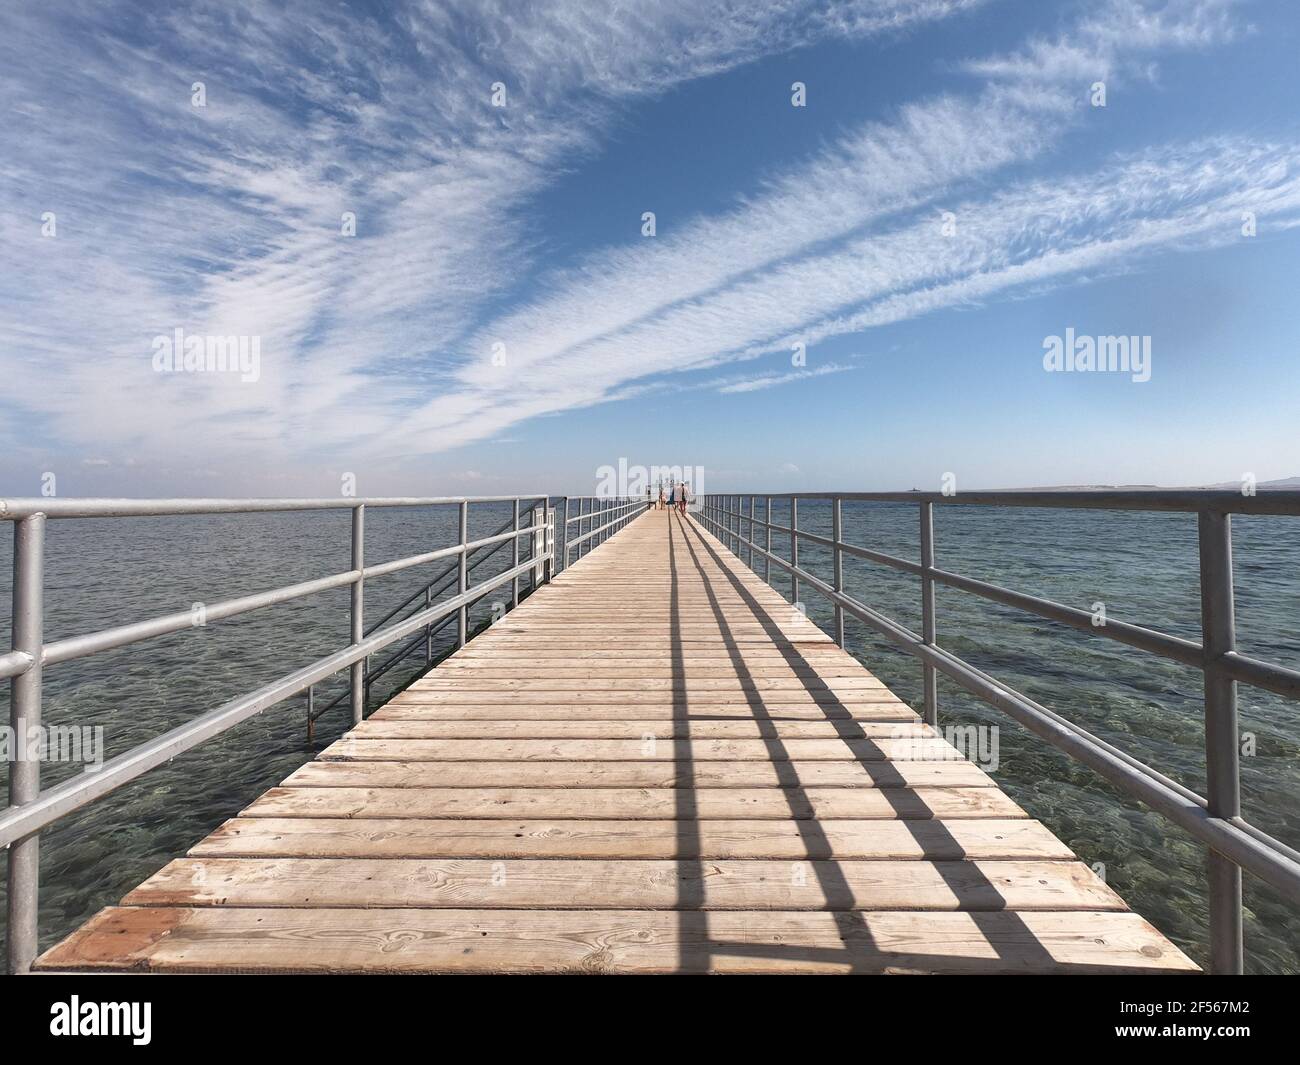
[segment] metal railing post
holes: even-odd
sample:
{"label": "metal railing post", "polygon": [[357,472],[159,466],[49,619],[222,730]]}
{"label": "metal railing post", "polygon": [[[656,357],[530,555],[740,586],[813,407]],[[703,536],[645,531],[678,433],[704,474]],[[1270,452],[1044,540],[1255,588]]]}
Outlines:
{"label": "metal railing post", "polygon": [[771,563],[770,554],[772,546],[772,532],[771,528],[772,510],[772,501],[771,496],[766,496],[765,501],[766,547],[768,554],[764,556],[764,582],[770,585],[770,579]]}
{"label": "metal railing post", "polygon": [[790,536],[791,558],[791,603],[796,606],[799,602],[799,584],[797,575],[798,559],[798,537],[797,533],[798,509],[798,499],[792,496],[790,506],[791,532]]}
{"label": "metal railing post", "polygon": [[[519,578],[517,573],[511,582],[511,610],[517,608],[519,604]],[[512,567],[517,570],[520,563],[520,557],[519,536],[515,535],[512,540]],[[519,499],[517,496],[513,501],[513,529],[517,535],[519,530],[520,510]]]}
{"label": "metal railing post", "polygon": [[570,500],[566,495],[563,499],[563,507],[562,540],[563,544],[560,571],[567,569],[570,561],[569,556],[569,534]]}
{"label": "metal railing post", "polygon": [[[350,695],[353,723],[358,725],[364,719],[366,690],[365,674],[366,660],[362,659],[350,667]],[[359,644],[364,638],[364,578],[360,573],[352,584],[350,600],[351,628],[351,639],[353,644]],[[359,504],[352,509],[351,542],[351,565],[353,570],[364,571],[364,527],[365,505]]]}
{"label": "metal railing post", "polygon": [[[921,578],[922,635],[925,645],[934,646],[936,642],[935,589],[932,573],[934,565],[933,522],[933,503],[926,501],[919,504],[920,518],[920,561],[923,571]],[[924,720],[932,727],[938,728],[937,691],[937,670],[933,665],[922,664],[923,678]]]}
{"label": "metal railing post", "polygon": [[[1223,672],[1223,656],[1235,650],[1235,628],[1230,515],[1206,510],[1198,512],[1198,532],[1203,640],[1207,805],[1209,815],[1227,820],[1240,816],[1240,770],[1236,682]],[[1238,974],[1244,970],[1241,868],[1224,855],[1210,849],[1207,853],[1211,968],[1215,974]]]}
{"label": "metal railing post", "polygon": [[757,497],[752,495],[749,498],[749,527],[748,525],[750,545],[748,551],[748,564],[752,572],[754,562],[754,542],[756,538],[755,521]]}
{"label": "metal railing post", "polygon": [[[833,586],[835,591],[842,593],[844,589],[843,580],[843,557],[841,546],[843,538],[842,515],[842,501],[838,496],[832,499],[832,539],[834,543],[833,552]],[[837,603],[834,608],[834,625],[836,642],[842,649],[845,645],[845,624],[843,608]]]}
{"label": "metal railing post", "polygon": [[[40,795],[40,771],[39,750],[32,748],[30,737],[38,736],[42,712],[43,576],[45,514],[39,513],[15,522],[14,539],[12,605],[12,649],[28,655],[32,660],[26,671],[12,678],[10,719],[16,758],[10,763],[9,804],[16,807],[35,801]],[[8,858],[7,899],[7,945],[8,969],[11,974],[27,973],[38,952],[39,831],[11,843]]]}
{"label": "metal railing post", "polygon": [[[433,647],[433,627],[430,625],[425,627],[425,652],[426,664],[431,664],[434,656]],[[432,585],[428,585],[425,590],[425,604],[426,608],[430,608],[433,603],[433,598]]]}
{"label": "metal railing post", "polygon": [[554,551],[554,509],[549,506],[549,496],[543,505],[542,514],[543,521],[542,544],[542,550],[545,557],[542,569],[542,577],[543,583],[549,583],[553,575]]}
{"label": "metal railing post", "polygon": [[[458,559],[458,593],[463,595],[468,589],[468,553],[465,549],[468,542],[468,503],[463,501],[459,505],[459,541],[461,549]],[[464,648],[468,640],[468,605],[462,605],[458,612],[458,647]]]}

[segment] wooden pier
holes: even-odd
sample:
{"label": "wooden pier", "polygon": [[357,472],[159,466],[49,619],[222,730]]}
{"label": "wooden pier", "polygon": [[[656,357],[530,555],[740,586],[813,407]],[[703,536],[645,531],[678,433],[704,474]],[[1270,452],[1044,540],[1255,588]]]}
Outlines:
{"label": "wooden pier", "polygon": [[591,553],[254,803],[40,958],[37,969],[134,971],[750,973],[853,972],[1033,973],[1194,971],[1196,967],[1089,869],[865,669],[687,516],[652,511]]}

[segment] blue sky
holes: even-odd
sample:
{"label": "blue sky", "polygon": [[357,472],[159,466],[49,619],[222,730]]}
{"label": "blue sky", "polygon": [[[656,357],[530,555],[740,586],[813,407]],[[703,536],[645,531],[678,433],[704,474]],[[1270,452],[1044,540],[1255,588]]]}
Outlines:
{"label": "blue sky", "polygon": [[[1282,0],[899,0],[522,4],[505,2],[117,4],[54,2],[10,8],[0,61],[0,492],[33,495],[52,471],[62,494],[335,494],[342,472],[356,473],[362,494],[592,490],[598,467],[618,462],[701,466],[714,490],[935,488],[948,471],[966,488],[1083,483],[1193,484],[1300,475],[1300,315],[1295,294],[1300,247],[1300,16]],[[1045,372],[1043,342],[1064,333],[1151,337],[1151,375]],[[184,333],[259,338],[257,380],[230,373],[158,373],[152,340]],[[791,83],[806,84],[807,107],[791,107]],[[341,233],[344,212],[356,214],[356,236]]]}

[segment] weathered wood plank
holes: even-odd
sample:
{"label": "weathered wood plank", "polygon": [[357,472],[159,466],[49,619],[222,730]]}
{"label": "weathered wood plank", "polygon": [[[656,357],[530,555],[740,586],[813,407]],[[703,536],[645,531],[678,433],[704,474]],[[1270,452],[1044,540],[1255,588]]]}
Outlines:
{"label": "weathered wood plank", "polygon": [[927,821],[832,820],[820,821],[732,819],[700,821],[684,830],[680,821],[504,820],[273,818],[235,818],[225,823],[188,852],[191,857],[480,858],[723,858],[814,859],[841,858],[911,860],[1009,859],[1072,860],[1072,852],[1038,822],[1026,819]]}
{"label": "weathered wood plank", "polygon": [[682,692],[626,690],[620,691],[503,691],[499,692],[466,690],[438,691],[406,691],[392,701],[397,705],[417,705],[445,706],[505,704],[514,705],[542,705],[572,707],[618,705],[629,707],[642,706],[677,707],[683,712],[695,707],[716,705],[747,706],[757,709],[772,707],[843,707],[883,705],[898,706],[905,705],[887,690],[874,691],[862,689],[838,693],[831,692],[783,691],[770,693],[705,691],[688,693]]}
{"label": "weathered wood plank", "polygon": [[796,861],[710,859],[707,864],[663,860],[477,859],[177,858],[124,897],[123,905],[308,906],[450,908],[889,910],[1123,910],[1122,901],[1081,861]]}
{"label": "weathered wood plank", "polygon": [[480,671],[453,676],[437,675],[415,682],[406,691],[423,693],[448,691],[547,692],[642,692],[665,691],[704,692],[855,692],[859,691],[884,692],[888,690],[874,677],[799,678],[795,677],[743,677],[680,679],[668,676],[606,677],[600,668],[593,666],[561,678],[499,678]]}
{"label": "weathered wood plank", "polygon": [[[618,703],[588,704],[578,707],[561,704],[520,704],[512,701],[480,704],[444,704],[394,700],[375,712],[368,720],[555,721],[573,722],[645,720],[656,721],[756,721],[756,709],[747,703],[698,705],[694,702],[684,710],[670,705],[639,704],[633,707]],[[882,702],[873,703],[831,704],[796,706],[774,705],[764,702],[759,710],[762,720],[828,722],[862,721],[891,722],[917,722],[920,716],[902,702]]]}
{"label": "weathered wood plank", "polygon": [[647,762],[433,762],[337,761],[317,760],[304,765],[283,781],[286,787],[467,787],[566,788],[570,787],[675,788],[844,787],[994,787],[993,780],[974,764],[966,761],[834,762],[709,762],[694,764]]}
{"label": "weathered wood plank", "polygon": [[799,819],[816,818],[948,819],[970,817],[1017,818],[1026,814],[999,789],[987,787],[955,788],[846,788],[842,787],[649,789],[645,788],[423,788],[279,787],[268,790],[243,811],[243,816],[315,817],[540,818],[668,819],[751,818]]}
{"label": "weathered wood plank", "polygon": [[564,911],[147,908],[111,907],[39,960],[40,969],[105,969],[160,972],[469,973],[885,973],[1003,974],[1196,972],[1196,967],[1146,921],[1127,912],[716,912],[703,923],[670,911]]}
{"label": "weathered wood plank", "polygon": [[[513,667],[488,659],[477,659],[472,666],[469,662],[444,662],[435,672],[447,683],[469,682],[481,676],[496,679],[535,679],[548,681],[581,680],[591,672],[609,680],[661,679],[668,674],[689,684],[693,681],[744,678],[819,680],[853,677],[853,673],[849,665],[817,666],[783,663],[772,664],[724,663],[683,665],[680,669],[669,661],[640,663],[622,660],[616,665],[586,659],[552,660]],[[418,680],[407,690],[424,690],[427,682]]]}
{"label": "weathered wood plank", "polygon": [[671,740],[754,739],[899,739],[921,737],[936,738],[935,730],[922,722],[804,721],[765,720],[760,719],[717,721],[631,720],[609,721],[574,720],[470,721],[449,718],[423,719],[372,717],[350,732],[357,739],[618,739],[642,741],[649,739]]}
{"label": "weathered wood plank", "polygon": [[657,667],[679,663],[684,669],[696,666],[713,666],[733,669],[737,666],[790,666],[791,660],[820,674],[826,671],[863,671],[863,666],[835,645],[800,648],[796,656],[771,644],[753,647],[737,652],[719,646],[687,648],[661,643],[654,647],[629,653],[579,646],[568,648],[529,647],[518,643],[495,643],[481,635],[446,659],[438,668],[445,669],[461,666],[490,667],[498,664],[505,668],[525,668],[530,664],[542,667],[572,663],[604,662],[611,668],[650,666]]}
{"label": "weathered wood plank", "polygon": [[715,740],[710,739],[670,740],[539,740],[369,739],[355,731],[341,738],[321,753],[323,758],[454,761],[493,760],[678,761],[732,761],[841,760],[852,758],[867,760],[941,760],[961,756],[942,738],[859,739]]}

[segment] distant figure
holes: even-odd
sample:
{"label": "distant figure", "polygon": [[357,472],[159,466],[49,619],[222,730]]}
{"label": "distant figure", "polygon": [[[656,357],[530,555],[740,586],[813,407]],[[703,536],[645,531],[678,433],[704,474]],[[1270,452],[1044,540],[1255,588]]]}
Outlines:
{"label": "distant figure", "polygon": [[651,488],[647,485],[646,494],[647,510],[653,510],[655,506]]}
{"label": "distant figure", "polygon": [[683,482],[678,485],[677,492],[677,501],[680,514],[685,515],[687,511],[688,495],[687,485]]}
{"label": "distant figure", "polygon": [[661,511],[665,509],[666,500],[664,487],[662,482],[660,482],[657,509]]}

